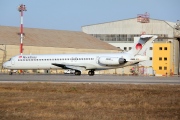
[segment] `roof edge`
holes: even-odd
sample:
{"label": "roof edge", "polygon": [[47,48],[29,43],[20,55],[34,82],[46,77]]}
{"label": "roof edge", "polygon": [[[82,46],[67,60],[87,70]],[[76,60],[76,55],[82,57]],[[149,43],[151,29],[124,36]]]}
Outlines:
{"label": "roof edge", "polygon": [[[121,20],[117,20],[106,22],[94,24],[87,25],[81,26],[81,28],[84,27],[90,26],[94,25],[103,24],[114,22],[122,21],[126,20],[135,19],[138,17],[134,17],[134,18],[123,19]],[[148,19],[153,20],[163,21],[167,23],[169,26],[168,21],[162,20],[151,18]]]}

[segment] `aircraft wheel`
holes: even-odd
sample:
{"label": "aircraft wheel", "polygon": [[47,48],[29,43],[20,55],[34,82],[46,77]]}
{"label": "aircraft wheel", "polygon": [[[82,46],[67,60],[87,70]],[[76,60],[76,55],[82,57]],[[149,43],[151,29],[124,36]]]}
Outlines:
{"label": "aircraft wheel", "polygon": [[10,70],[9,75],[12,75],[14,73],[11,71]]}
{"label": "aircraft wheel", "polygon": [[79,71],[78,75],[81,75],[81,71]]}
{"label": "aircraft wheel", "polygon": [[75,71],[75,75],[81,75],[81,71]]}
{"label": "aircraft wheel", "polygon": [[93,72],[92,70],[88,72],[89,77],[90,76],[93,76],[94,74],[94,70]]}

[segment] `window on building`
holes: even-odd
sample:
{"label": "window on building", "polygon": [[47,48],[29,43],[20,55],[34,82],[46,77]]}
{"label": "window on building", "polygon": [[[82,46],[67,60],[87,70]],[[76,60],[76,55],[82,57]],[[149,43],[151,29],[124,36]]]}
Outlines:
{"label": "window on building", "polygon": [[159,47],[159,50],[162,50],[162,47]]}
{"label": "window on building", "polygon": [[167,57],[164,57],[164,61],[167,61]]}
{"label": "window on building", "polygon": [[162,66],[159,66],[159,70],[162,70]]}
{"label": "window on building", "polygon": [[167,50],[167,47],[164,47],[164,50]]}
{"label": "window on building", "polygon": [[153,50],[152,46],[151,48],[150,46],[149,50]]}
{"label": "window on building", "polygon": [[160,62],[162,59],[162,57],[159,57]]}
{"label": "window on building", "polygon": [[167,70],[167,68],[168,67],[164,66],[164,70]]}
{"label": "window on building", "polygon": [[149,57],[149,60],[152,60],[152,57]]}

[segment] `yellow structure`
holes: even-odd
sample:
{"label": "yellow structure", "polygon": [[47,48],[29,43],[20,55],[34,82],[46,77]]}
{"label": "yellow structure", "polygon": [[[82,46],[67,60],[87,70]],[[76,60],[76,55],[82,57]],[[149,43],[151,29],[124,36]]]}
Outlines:
{"label": "yellow structure", "polygon": [[153,46],[153,68],[155,71],[156,75],[172,75],[174,71],[173,55],[173,44],[168,42],[169,43],[154,43]]}

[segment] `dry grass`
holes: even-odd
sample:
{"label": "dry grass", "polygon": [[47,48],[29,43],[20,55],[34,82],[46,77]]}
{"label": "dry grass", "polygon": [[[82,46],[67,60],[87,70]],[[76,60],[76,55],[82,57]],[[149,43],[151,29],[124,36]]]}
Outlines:
{"label": "dry grass", "polygon": [[5,84],[0,84],[0,120],[40,120],[38,119],[46,120],[62,120],[66,119],[81,120],[117,120],[122,119],[145,120],[176,120],[180,119],[180,85],[132,85],[110,84],[62,84],[40,83],[35,83],[13,84],[3,83]]}

